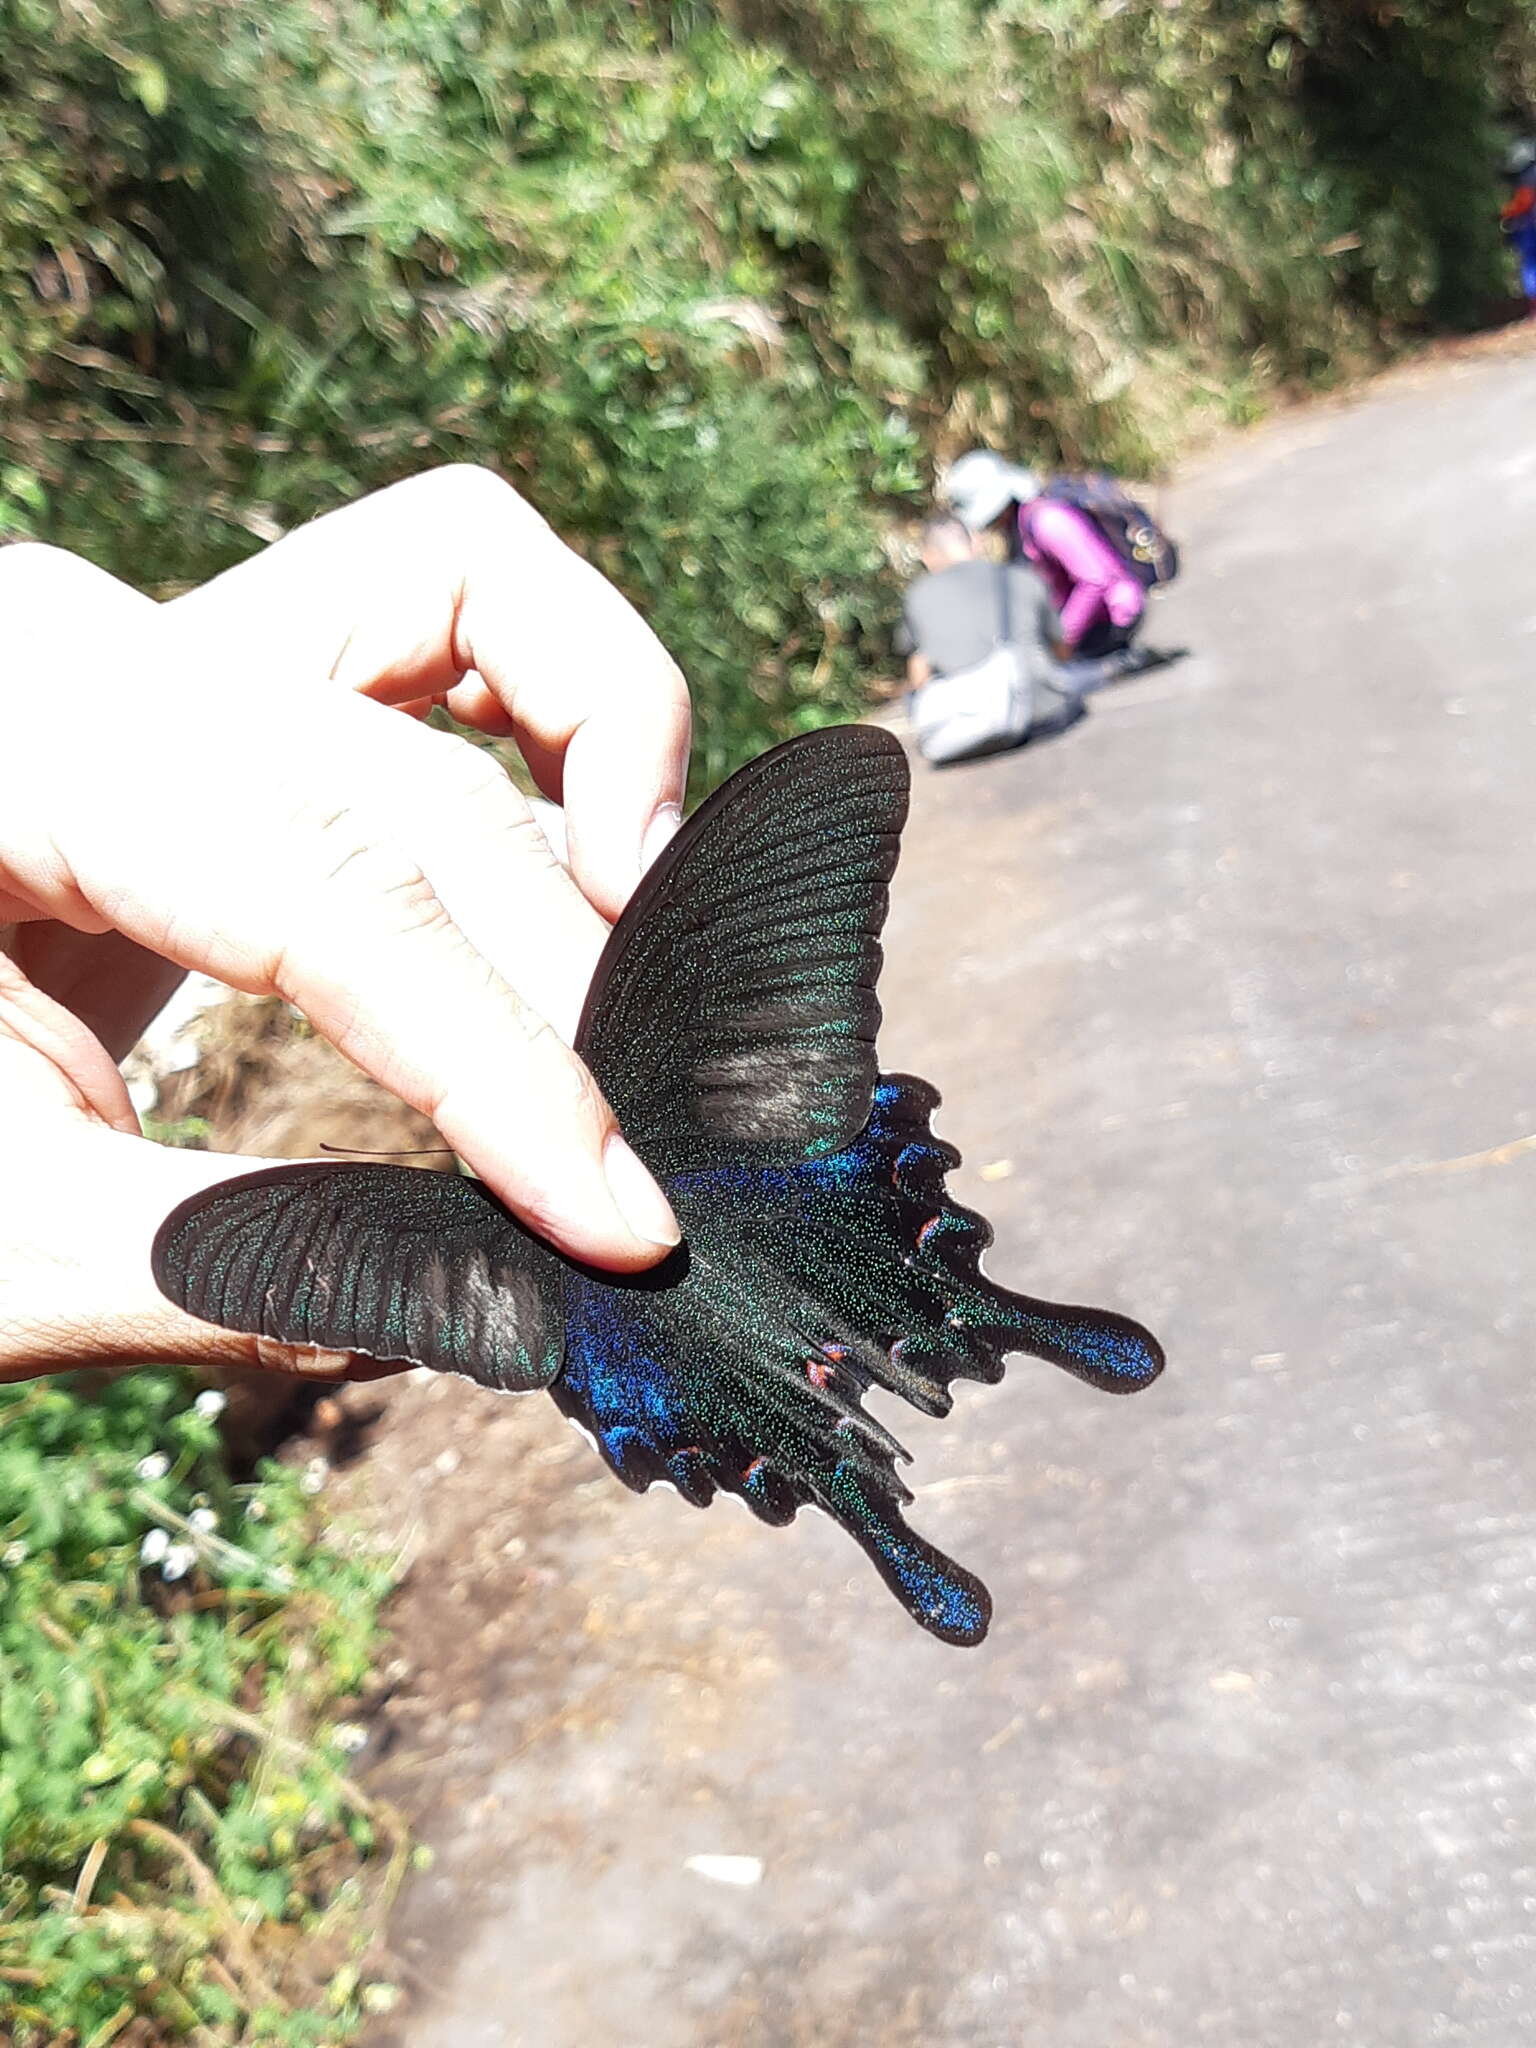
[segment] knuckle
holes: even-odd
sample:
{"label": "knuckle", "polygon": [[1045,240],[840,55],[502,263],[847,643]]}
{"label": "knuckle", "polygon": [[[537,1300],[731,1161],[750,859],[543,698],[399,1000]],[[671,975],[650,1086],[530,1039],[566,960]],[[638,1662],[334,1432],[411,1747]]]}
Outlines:
{"label": "knuckle", "polygon": [[0,582],[9,591],[13,588],[38,592],[74,587],[96,574],[86,564],[66,550],[40,542],[18,541],[0,547]]}
{"label": "knuckle", "polygon": [[500,820],[499,831],[503,849],[511,870],[528,882],[541,873],[564,873],[561,864],[540,822],[524,805],[520,814],[506,816]]}
{"label": "knuckle", "polygon": [[544,528],[544,520],[510,483],[491,468],[476,463],[446,464],[413,480],[410,488],[452,516],[481,526],[487,521],[499,526],[513,525],[524,532]]}
{"label": "knuckle", "polygon": [[585,1064],[573,1054],[549,1023],[524,1006],[521,1011],[526,1042],[540,1069],[539,1086],[547,1102],[559,1112],[600,1127],[611,1121],[606,1102]]}
{"label": "knuckle", "polygon": [[302,822],[308,828],[300,835],[307,852],[302,879],[306,887],[318,881],[326,891],[339,887],[390,905],[395,919],[405,928],[446,921],[446,915],[421,867],[401,848],[380,837],[369,821],[349,806],[310,812]]}
{"label": "knuckle", "polygon": [[526,806],[495,755],[456,734],[438,732],[428,729],[423,736],[432,748],[430,773],[434,791],[442,798],[458,804]]}
{"label": "knuckle", "polygon": [[549,868],[558,865],[533,810],[494,755],[454,735],[432,733],[430,737],[437,747],[433,770],[433,792],[458,829],[468,825],[486,847],[494,840],[500,852],[516,862],[524,874],[530,867]]}

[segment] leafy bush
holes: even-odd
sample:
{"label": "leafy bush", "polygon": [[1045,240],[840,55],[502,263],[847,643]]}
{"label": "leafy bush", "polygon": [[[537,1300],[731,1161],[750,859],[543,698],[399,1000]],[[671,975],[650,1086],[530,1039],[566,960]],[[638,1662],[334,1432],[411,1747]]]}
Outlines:
{"label": "leafy bush", "polygon": [[1205,415],[1248,417],[1276,381],[1327,377],[1431,320],[1469,320],[1500,287],[1492,116],[1536,77],[1534,0],[1181,0],[719,0],[268,0],[258,9],[204,0],[0,1],[0,532],[40,532],[162,590],[202,577],[320,508],[436,459],[482,460],[512,475],[656,617],[697,688],[702,763],[711,779],[771,736],[846,712],[888,655],[895,592],[881,546],[891,511],[918,504],[927,461],[971,439],[1144,470]]}
{"label": "leafy bush", "polygon": [[343,1774],[354,1731],[338,1714],[366,1680],[388,1574],[381,1563],[319,1539],[303,1476],[274,1466],[252,1485],[232,1484],[218,1451],[215,1394],[200,1395],[176,1372],[142,1370],[82,1391],[51,1381],[0,1389],[0,1996],[16,2048],[104,2046],[136,2020],[135,2047],[194,2038],[206,2048],[340,2043],[389,1988],[360,1984],[356,1955],[372,1921],[363,1866],[398,1867],[402,1840],[390,1816],[363,1797]]}

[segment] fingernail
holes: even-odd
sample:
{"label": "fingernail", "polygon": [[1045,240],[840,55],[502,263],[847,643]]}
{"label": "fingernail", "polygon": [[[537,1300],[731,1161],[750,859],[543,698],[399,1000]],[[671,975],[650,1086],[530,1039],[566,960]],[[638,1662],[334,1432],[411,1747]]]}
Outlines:
{"label": "fingernail", "polygon": [[622,1137],[617,1132],[608,1139],[604,1152],[604,1166],[610,1192],[622,1217],[635,1235],[653,1244],[670,1248],[680,1241],[681,1233],[668,1201],[644,1165]]}
{"label": "fingernail", "polygon": [[326,1377],[334,1377],[349,1369],[353,1356],[351,1352],[327,1349],[320,1347],[283,1343],[258,1335],[255,1346],[258,1364],[267,1369],[279,1372]]}
{"label": "fingernail", "polygon": [[647,872],[676,833],[681,823],[681,809],[679,804],[668,802],[658,806],[643,836],[641,848],[640,863],[642,875]]}

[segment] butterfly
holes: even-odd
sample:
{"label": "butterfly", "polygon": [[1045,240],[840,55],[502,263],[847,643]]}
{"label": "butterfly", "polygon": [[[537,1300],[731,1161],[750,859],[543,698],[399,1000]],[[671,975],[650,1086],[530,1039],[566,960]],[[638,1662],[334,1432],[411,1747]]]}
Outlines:
{"label": "butterfly", "polygon": [[671,1200],[684,1240],[658,1267],[632,1277],[576,1265],[530,1231],[477,1179],[386,1164],[294,1163],[240,1176],[198,1193],[166,1218],[152,1248],[156,1282],[181,1309],[223,1327],[450,1371],[504,1391],[546,1390],[634,1491],[665,1481],[700,1508],[723,1491],[775,1526],[814,1503],[855,1538],[910,1616],[947,1643],[980,1642],[991,1614],[985,1587],[906,1524],[901,1444],[863,1404],[870,1387],[888,1390],[930,1416],[949,1412],[953,1380],[998,1381],[1009,1352],[1027,1351],[1106,1391],[1134,1391],[1157,1377],[1163,1353],[1141,1326],[1111,1311],[1053,1305],[1002,1289],[979,1270],[991,1227],[945,1193],[958,1154],[930,1129],[939,1095],[922,1080],[878,1072],[880,936],[909,800],[909,766],[897,740],[877,728],[847,725],[806,734],[752,761],[699,806],[650,870],[607,940],[574,1040],[630,1139]]}

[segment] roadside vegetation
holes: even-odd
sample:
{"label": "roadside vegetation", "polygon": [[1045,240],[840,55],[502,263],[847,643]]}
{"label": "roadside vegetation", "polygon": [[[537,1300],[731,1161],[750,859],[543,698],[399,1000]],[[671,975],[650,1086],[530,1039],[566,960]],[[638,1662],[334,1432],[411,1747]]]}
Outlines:
{"label": "roadside vegetation", "polygon": [[185,2040],[206,2048],[317,2048],[349,2039],[369,2012],[389,2009],[394,1987],[370,1969],[369,1943],[408,1853],[395,1816],[363,1795],[347,1776],[392,1571],[384,1560],[323,1529],[314,1495],[319,1473],[271,1467],[250,1484],[233,1483],[219,1450],[220,1395],[170,1371],[147,1370],[84,1384],[47,1381],[0,1388],[0,2038],[11,2048],[147,2048]]}
{"label": "roadside vegetation", "polygon": [[513,477],[642,604],[683,662],[699,698],[699,770],[709,782],[774,737],[849,712],[886,660],[894,590],[882,543],[893,511],[917,507],[934,458],[978,437],[1028,454],[1148,472],[1205,422],[1252,417],[1276,387],[1325,381],[1435,324],[1474,322],[1502,289],[1496,231],[1498,120],[1531,91],[1536,0],[717,0],[268,0],[259,9],[183,0],[0,0],[0,518],[165,590],[206,575],[321,507],[433,461],[485,461]]}

